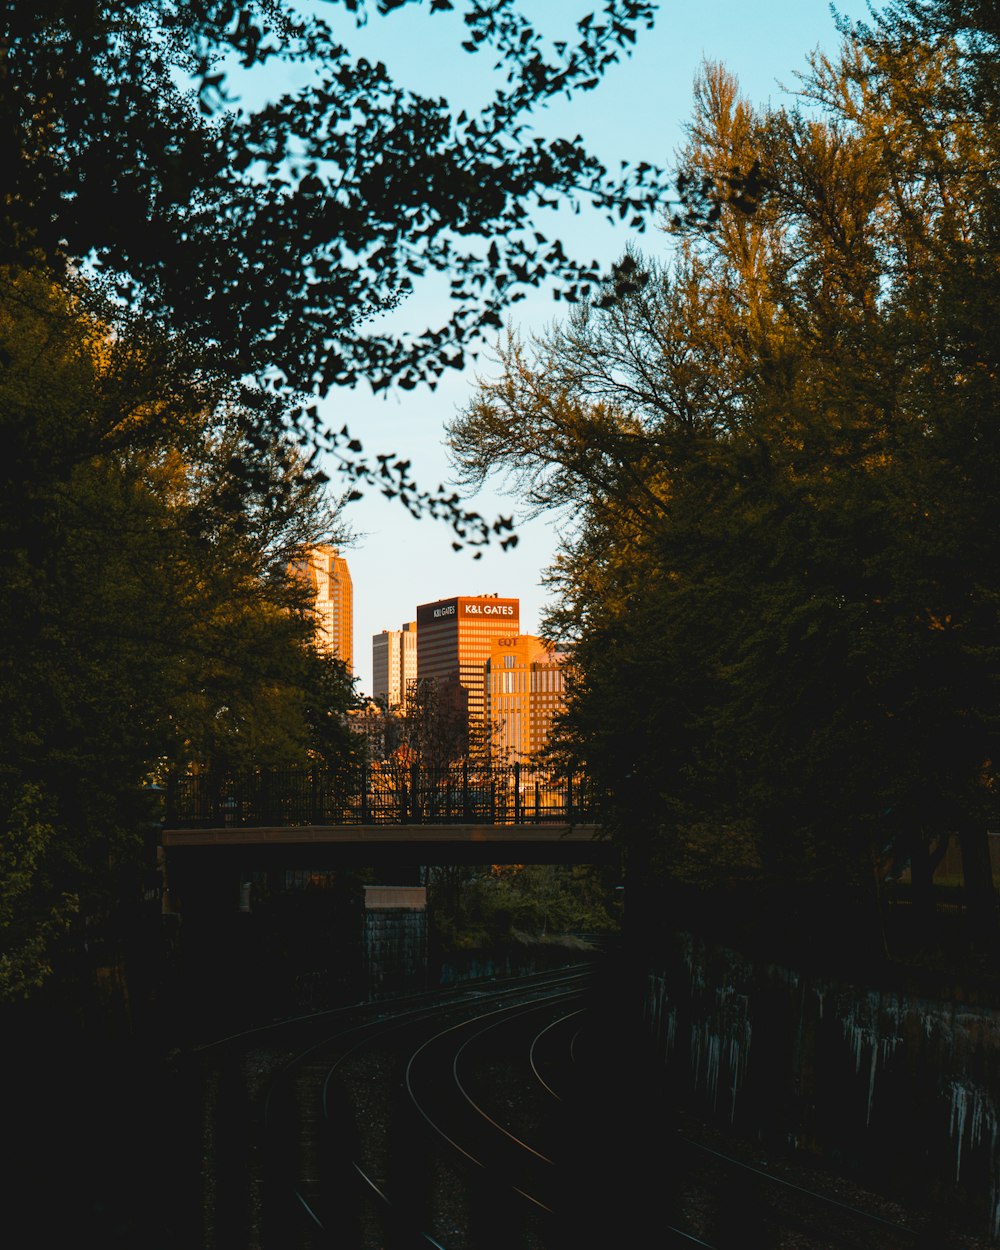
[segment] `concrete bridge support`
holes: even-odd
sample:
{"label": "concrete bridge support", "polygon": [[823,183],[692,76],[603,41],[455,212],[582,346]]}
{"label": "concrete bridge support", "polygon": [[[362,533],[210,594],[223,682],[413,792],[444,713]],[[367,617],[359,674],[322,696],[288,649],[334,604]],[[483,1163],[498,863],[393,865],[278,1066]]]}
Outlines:
{"label": "concrete bridge support", "polygon": [[405,991],[419,991],[427,987],[428,966],[426,890],[423,886],[369,885],[364,888],[363,934],[362,945],[363,975],[370,1000]]}

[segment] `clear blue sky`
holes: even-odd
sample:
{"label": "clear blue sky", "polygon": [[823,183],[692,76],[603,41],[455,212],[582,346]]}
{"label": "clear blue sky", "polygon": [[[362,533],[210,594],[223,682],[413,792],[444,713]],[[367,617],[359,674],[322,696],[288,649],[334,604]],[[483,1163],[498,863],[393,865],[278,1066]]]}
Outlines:
{"label": "clear blue sky", "polygon": [[[835,49],[839,38],[827,0],[773,0],[755,5],[743,0],[705,0],[701,4],[664,0],[654,30],[641,33],[633,56],[612,69],[597,89],[538,118],[541,133],[581,133],[593,151],[612,166],[622,159],[669,165],[689,113],[693,80],[703,59],[724,62],[737,76],[745,93],[754,104],[786,99],[811,48]],[[497,593],[521,598],[522,631],[536,632],[547,596],[539,581],[557,546],[552,521],[539,520],[520,526],[520,545],[512,551],[488,550],[479,561],[451,550],[452,535],[445,524],[411,519],[402,508],[371,494],[348,509],[347,519],[358,538],[345,552],[353,577],[355,669],[363,693],[371,692],[371,636],[384,628],[395,629],[414,616],[416,604],[459,594]],[[344,43],[361,54],[384,61],[400,83],[427,94],[443,95],[461,108],[482,98],[491,62],[486,55],[469,56],[460,49],[463,27],[452,15],[429,15],[426,6],[411,5],[383,20],[373,15],[364,31],[353,31],[338,5],[315,7],[344,25]],[[361,389],[335,393],[322,405],[325,416],[338,427],[346,422],[369,452],[394,450],[411,458],[417,481],[432,487],[449,475],[442,425],[470,398],[476,374],[490,376],[489,345],[472,368],[442,381],[436,392],[410,392],[375,398]],[[578,251],[610,264],[632,237],[627,230],[614,230],[595,219],[573,219],[573,241]],[[567,29],[598,4],[577,0],[531,0],[524,6],[552,31]],[[543,330],[561,309],[548,290],[511,307],[512,323],[525,333]],[[435,292],[419,291],[393,318],[417,331],[435,320]],[[488,516],[516,511],[516,501],[498,494],[483,494],[470,503]],[[868,6],[860,0],[844,0],[836,9],[849,19],[865,18]],[[654,229],[638,241],[647,253],[663,249],[664,239]]]}

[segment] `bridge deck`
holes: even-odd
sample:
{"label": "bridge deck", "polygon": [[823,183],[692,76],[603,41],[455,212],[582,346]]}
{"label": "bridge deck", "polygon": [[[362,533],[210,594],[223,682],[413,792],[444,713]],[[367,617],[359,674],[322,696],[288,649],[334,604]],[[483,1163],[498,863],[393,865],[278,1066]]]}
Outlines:
{"label": "bridge deck", "polygon": [[283,862],[324,862],[328,856],[357,858],[372,854],[385,854],[423,864],[513,862],[616,862],[619,852],[615,844],[599,836],[594,824],[540,823],[509,825],[463,824],[402,824],[259,826],[227,826],[204,828],[164,828],[162,835],[163,847],[169,859],[175,863],[179,854],[189,864],[234,856],[277,857]]}

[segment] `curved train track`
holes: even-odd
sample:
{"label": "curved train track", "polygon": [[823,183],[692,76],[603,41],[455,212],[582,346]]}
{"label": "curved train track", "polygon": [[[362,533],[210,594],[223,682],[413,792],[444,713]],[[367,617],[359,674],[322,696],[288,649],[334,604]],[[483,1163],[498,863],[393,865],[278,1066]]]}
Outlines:
{"label": "curved train track", "polygon": [[680,1126],[655,1093],[656,1081],[645,1065],[643,1041],[591,970],[583,966],[508,982],[346,1009],[243,1034],[201,1051],[205,1100],[202,1244],[206,1250],[309,1250],[336,1245],[358,1250],[547,1250],[645,1244],[652,1233],[661,1246],[790,1250],[912,1250],[958,1250],[973,1243],[930,1235],[915,1218],[897,1216],[887,1204],[857,1190],[850,1201],[829,1191],[823,1178],[732,1153]]}

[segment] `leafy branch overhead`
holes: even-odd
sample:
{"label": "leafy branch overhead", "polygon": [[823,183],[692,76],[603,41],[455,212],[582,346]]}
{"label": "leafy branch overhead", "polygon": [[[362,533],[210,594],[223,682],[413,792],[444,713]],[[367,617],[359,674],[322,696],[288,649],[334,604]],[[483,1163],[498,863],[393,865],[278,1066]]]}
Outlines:
{"label": "leafy branch overhead", "polygon": [[[367,380],[374,389],[430,382],[464,363],[464,349],[482,333],[500,326],[503,307],[546,279],[555,279],[575,299],[597,279],[593,264],[573,258],[533,220],[542,208],[588,202],[639,227],[661,200],[661,172],[648,166],[615,177],[586,150],[580,136],[550,142],[527,134],[528,115],[553,97],[589,90],[653,20],[654,4],[612,0],[549,49],[514,0],[465,3],[466,49],[495,56],[500,85],[479,114],[456,113],[446,100],[421,97],[394,84],[384,64],[353,57],[326,20],[298,16],[284,0],[260,0],[239,6],[226,0],[108,0],[85,6],[7,0],[0,10],[0,125],[8,187],[0,224],[0,259],[7,264],[41,260],[57,272],[88,262],[125,299],[245,377],[318,395]],[[447,274],[453,307],[445,325],[401,336],[372,327],[372,318],[405,298],[421,275]],[[241,76],[274,62],[303,69],[305,85],[247,112],[235,102]],[[338,6],[362,24],[372,9],[384,17],[403,3],[342,0]],[[431,12],[456,6],[432,0]]]}
{"label": "leafy branch overhead", "polygon": [[344,427],[339,431],[326,431],[324,443],[338,469],[351,483],[343,500],[348,503],[360,499],[366,489],[374,489],[388,499],[398,500],[414,518],[426,516],[448,523],[456,536],[452,543],[454,551],[474,548],[473,560],[482,558],[482,548],[496,539],[503,550],[513,548],[519,542],[512,516],[500,516],[490,522],[477,512],[465,508],[461,496],[440,484],[432,491],[421,489],[410,474],[411,462],[393,453],[380,453],[372,460],[363,456],[363,444]]}

